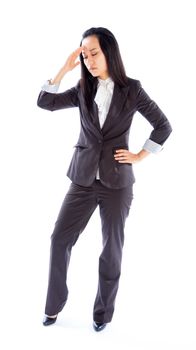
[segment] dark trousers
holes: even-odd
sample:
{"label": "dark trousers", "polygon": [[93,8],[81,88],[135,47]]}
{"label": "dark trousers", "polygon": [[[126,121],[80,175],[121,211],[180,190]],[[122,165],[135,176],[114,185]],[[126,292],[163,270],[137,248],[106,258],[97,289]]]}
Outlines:
{"label": "dark trousers", "polygon": [[99,278],[98,289],[94,305],[93,317],[96,322],[110,322],[114,311],[115,300],[118,288],[121,271],[122,250],[124,242],[124,232],[125,220],[128,215],[133,196],[132,193],[132,186],[121,189],[110,189],[103,186],[99,180],[96,180],[91,187],[84,187],[72,183],[64,200],[51,237],[51,246],[49,276],[49,280],[45,312],[48,315],[54,315],[60,312],[63,308],[67,300],[68,294],[68,290],[66,281],[71,252],[73,246],[76,242],[80,234],[85,228],[91,216],[98,205],[99,206],[102,228],[102,236],[103,248],[99,260]]}

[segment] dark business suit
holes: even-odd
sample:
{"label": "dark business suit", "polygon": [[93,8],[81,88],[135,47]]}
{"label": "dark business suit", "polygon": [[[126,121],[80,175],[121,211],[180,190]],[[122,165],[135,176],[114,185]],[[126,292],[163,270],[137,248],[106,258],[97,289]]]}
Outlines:
{"label": "dark business suit", "polygon": [[[122,88],[115,84],[110,108],[105,122],[102,129],[100,128],[96,103],[94,101],[93,110],[89,113],[86,106],[79,83],[73,88],[62,93],[54,94],[42,91],[38,98],[38,106],[52,111],[65,108],[78,107],[80,111],[81,129],[76,148],[67,173],[72,183],[63,203],[52,235],[51,246],[51,256],[48,291],[45,313],[51,316],[61,311],[67,299],[68,291],[66,283],[66,276],[72,247],[75,243],[79,235],[84,229],[95,208],[99,205],[102,224],[103,248],[99,261],[99,285],[94,307],[94,320],[98,322],[111,322],[121,269],[122,251],[124,240],[124,231],[125,221],[128,214],[132,199],[132,186],[135,180],[131,164],[121,164],[114,160],[115,149],[124,148],[128,149],[129,139],[129,132],[134,113],[138,111],[150,122],[153,127],[150,137],[152,141],[162,145],[168,137],[171,131],[171,127],[167,119],[155,102],[151,100],[141,86],[140,82],[129,78],[126,87]],[[98,167],[100,176],[100,181],[95,180]]]}

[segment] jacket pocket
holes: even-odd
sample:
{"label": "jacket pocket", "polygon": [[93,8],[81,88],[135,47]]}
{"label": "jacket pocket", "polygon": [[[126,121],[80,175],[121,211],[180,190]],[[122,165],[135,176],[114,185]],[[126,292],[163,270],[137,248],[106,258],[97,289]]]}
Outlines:
{"label": "jacket pocket", "polygon": [[87,145],[79,143],[78,143],[73,147],[81,149],[86,149],[89,147]]}

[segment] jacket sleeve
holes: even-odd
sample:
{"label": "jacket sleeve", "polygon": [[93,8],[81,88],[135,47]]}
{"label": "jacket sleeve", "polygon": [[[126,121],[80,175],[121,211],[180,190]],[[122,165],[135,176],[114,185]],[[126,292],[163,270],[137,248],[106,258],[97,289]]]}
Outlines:
{"label": "jacket sleeve", "polygon": [[164,114],[158,106],[148,95],[142,87],[140,82],[138,80],[138,89],[136,99],[136,107],[137,111],[143,115],[149,122],[152,126],[153,130],[150,135],[149,139],[158,144],[162,146],[172,131],[172,128],[168,120]]}
{"label": "jacket sleeve", "polygon": [[38,108],[39,107],[48,110],[53,111],[62,109],[67,108],[77,107],[78,105],[78,90],[77,86],[60,93],[55,93],[47,92],[42,90],[39,94],[37,101]]}

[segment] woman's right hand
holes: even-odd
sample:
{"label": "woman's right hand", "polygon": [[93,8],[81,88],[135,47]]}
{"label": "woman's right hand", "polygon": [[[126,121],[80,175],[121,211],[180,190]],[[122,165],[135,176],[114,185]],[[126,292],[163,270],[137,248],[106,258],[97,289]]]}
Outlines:
{"label": "woman's right hand", "polygon": [[67,72],[73,70],[76,66],[80,64],[80,61],[76,61],[76,60],[79,56],[83,49],[83,47],[80,47],[73,52],[72,53],[67,59],[64,66],[63,67],[66,73]]}
{"label": "woman's right hand", "polygon": [[79,62],[81,61],[76,61],[83,49],[82,45],[81,47],[78,48],[73,52],[69,55],[65,63],[58,73],[55,78],[50,81],[50,84],[59,84],[66,73],[72,70],[81,63]]}

